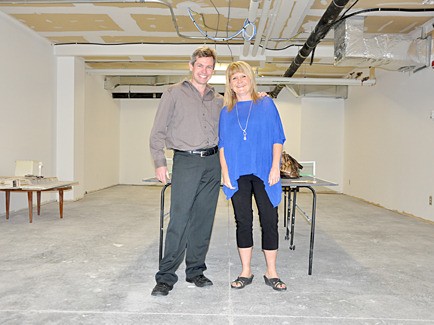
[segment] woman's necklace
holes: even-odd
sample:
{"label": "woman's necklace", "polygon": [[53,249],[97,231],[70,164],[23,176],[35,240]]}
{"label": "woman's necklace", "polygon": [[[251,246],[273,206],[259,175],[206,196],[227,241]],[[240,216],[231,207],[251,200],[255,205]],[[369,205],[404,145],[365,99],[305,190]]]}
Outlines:
{"label": "woman's necklace", "polygon": [[251,102],[251,104],[249,110],[248,116],[247,117],[246,124],[245,128],[242,127],[240,122],[239,117],[237,106],[237,102],[236,104],[236,108],[237,118],[239,126],[243,133],[243,139],[246,140],[247,138],[247,131],[249,119],[253,103],[253,99]]}

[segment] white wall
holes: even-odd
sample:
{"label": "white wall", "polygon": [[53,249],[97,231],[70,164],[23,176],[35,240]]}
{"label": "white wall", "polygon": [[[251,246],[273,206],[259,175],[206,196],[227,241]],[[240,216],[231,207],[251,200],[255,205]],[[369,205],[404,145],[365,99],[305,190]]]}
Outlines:
{"label": "white wall", "polygon": [[[43,174],[51,177],[55,172],[55,91],[55,59],[53,55],[51,46],[43,39],[28,29],[13,21],[6,15],[0,12],[0,51],[1,55],[0,66],[0,136],[1,140],[0,145],[0,175],[6,176],[14,174],[15,160],[38,160],[44,163]],[[27,208],[27,196],[21,193],[11,193],[11,211]],[[0,195],[0,214],[5,215],[5,202],[4,195]],[[42,193],[42,202],[52,198],[52,194]]]}
{"label": "white wall", "polygon": [[[343,160],[343,113],[344,101],[339,99],[305,99],[295,98],[289,91],[283,90],[275,101],[281,117],[287,139],[284,145],[285,150],[299,160],[313,160],[317,162],[317,176],[340,184],[332,189],[341,192]],[[154,177],[154,166],[149,151],[149,137],[159,100],[155,99],[128,99],[120,100],[121,108],[120,173],[120,184],[141,184],[143,178]]]}
{"label": "white wall", "polygon": [[65,193],[66,200],[76,200],[83,197],[85,184],[84,175],[84,125],[85,95],[85,65],[82,59],[70,56],[71,57],[58,57],[56,69],[56,87],[55,92],[57,96],[56,105],[56,171],[55,175],[61,180],[73,180],[79,183],[72,190]]}
{"label": "white wall", "polygon": [[342,192],[343,174],[343,161],[344,155],[343,151],[344,121],[344,110],[345,102],[341,99],[319,98],[296,98],[291,93],[284,88],[275,101],[279,111],[287,139],[283,149],[300,161],[316,161],[316,176],[339,184],[335,187],[331,187],[331,189],[338,192]]}
{"label": "white wall", "polygon": [[344,153],[344,106],[345,104],[343,99],[322,98],[303,98],[302,103],[301,136],[301,156],[303,161],[316,161],[316,176],[336,183],[339,185],[331,188],[336,191],[342,192]]}
{"label": "white wall", "polygon": [[386,72],[377,69],[377,85],[373,87],[351,88],[345,109],[345,154],[344,193],[358,197],[393,210],[403,212],[434,221],[434,207],[428,204],[428,197],[434,194],[434,120],[429,117],[434,108],[434,69],[426,69],[412,75],[395,72]]}
{"label": "white wall", "polygon": [[120,172],[120,114],[119,103],[113,100],[110,92],[104,90],[104,80],[102,76],[86,75],[84,125],[84,167],[85,191],[90,192],[118,184]]}
{"label": "white wall", "polygon": [[159,99],[129,99],[125,100],[119,100],[121,109],[120,112],[120,173],[119,182],[122,184],[142,184],[142,179],[147,178],[154,177],[154,168],[153,161],[150,155],[149,144],[149,136],[153,123],[156,112],[158,107]]}
{"label": "white wall", "polygon": [[[51,45],[44,39],[2,13],[0,13],[0,52],[2,56],[0,63],[1,76],[0,81],[0,135],[3,140],[0,144],[0,175],[10,176],[14,173],[15,160],[38,160],[44,163],[43,174],[47,176],[58,176],[58,167],[65,167],[67,163],[62,155],[57,159],[57,144],[70,141],[62,136],[62,132],[58,132],[64,125],[59,125],[56,120],[59,116],[57,111],[58,87],[62,87],[56,79],[57,63],[64,69],[65,64],[53,55]],[[77,102],[71,110],[72,114],[66,118],[75,129],[72,136],[74,155],[73,175],[80,180],[80,192],[97,190],[119,183],[119,106],[111,99],[111,94],[104,90],[103,79],[99,77],[85,76],[83,63],[74,60],[75,69],[72,73],[73,100]],[[27,208],[27,196],[20,193],[11,193],[11,212]],[[50,193],[42,193],[42,203],[56,199],[56,194]],[[0,215],[5,215],[5,197],[0,195]],[[64,194],[67,200],[70,191]]]}
{"label": "white wall", "polygon": [[278,109],[284,129],[286,138],[283,149],[296,159],[299,160],[303,160],[301,153],[301,110],[302,108],[301,99],[293,96],[287,88],[284,88],[279,94],[277,98],[274,101]]}

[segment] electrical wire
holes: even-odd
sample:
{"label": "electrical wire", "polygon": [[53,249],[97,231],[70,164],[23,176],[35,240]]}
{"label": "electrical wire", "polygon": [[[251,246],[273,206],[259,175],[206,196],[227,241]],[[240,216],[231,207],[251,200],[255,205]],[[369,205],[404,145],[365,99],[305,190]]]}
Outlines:
{"label": "electrical wire", "polygon": [[[241,34],[244,40],[249,41],[253,39],[255,37],[256,33],[256,27],[254,23],[250,22],[248,18],[245,19],[243,27],[237,32],[232,35],[225,38],[212,37],[208,35],[208,33],[202,30],[200,26],[198,25],[193,16],[191,8],[188,8],[188,12],[191,20],[201,34],[205,37],[211,40],[216,41],[226,41],[231,40]],[[252,33],[250,36],[247,32],[247,29],[250,25],[252,28]]]}
{"label": "electrical wire", "polygon": [[357,1],[354,1],[352,5],[340,16],[342,17],[343,16],[350,10],[354,7],[354,5],[358,3],[359,1],[360,0],[355,0]]}
{"label": "electrical wire", "polygon": [[[231,8],[232,2],[233,1],[229,0],[228,5],[228,13],[227,18],[228,16],[226,23],[226,36],[230,35],[229,34],[229,23],[231,16]],[[226,46],[227,44],[228,49],[230,52],[231,61],[232,61],[233,63],[234,59],[233,55],[232,50],[228,41],[226,41]]]}
{"label": "electrical wire", "polygon": [[219,29],[220,15],[220,13],[214,3],[213,0],[210,0],[210,1],[217,13],[217,27],[215,33],[215,37],[217,37]]}

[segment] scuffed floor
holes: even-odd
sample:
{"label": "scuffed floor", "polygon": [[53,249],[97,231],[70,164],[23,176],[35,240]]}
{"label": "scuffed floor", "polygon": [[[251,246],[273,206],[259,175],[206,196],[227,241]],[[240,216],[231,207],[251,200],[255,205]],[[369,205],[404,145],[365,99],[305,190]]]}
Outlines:
{"label": "scuffed floor", "polygon": [[[277,292],[265,285],[262,276],[265,271],[265,263],[260,247],[260,230],[257,220],[255,224],[255,248],[252,264],[255,277],[253,283],[242,290],[231,289],[229,284],[241,270],[235,243],[235,232],[232,208],[221,194],[210,249],[208,254],[206,275],[214,281],[214,287],[198,288],[185,281],[184,264],[178,271],[179,281],[167,297],[150,296],[158,263],[160,188],[141,186],[117,186],[86,195],[84,199],[74,202],[65,202],[63,221],[58,218],[58,207],[56,202],[43,205],[40,216],[34,215],[34,222],[29,225],[27,210],[12,213],[9,222],[2,216],[0,223],[0,324],[237,324],[241,325],[266,324],[434,324],[434,224],[386,210],[354,198],[338,194],[318,194],[316,234],[312,276],[308,276],[309,225],[301,214],[297,215],[295,231],[295,251],[288,250],[282,219],[278,269],[281,278],[289,285],[287,292]],[[301,207],[310,208],[310,194],[300,192],[298,200]]]}

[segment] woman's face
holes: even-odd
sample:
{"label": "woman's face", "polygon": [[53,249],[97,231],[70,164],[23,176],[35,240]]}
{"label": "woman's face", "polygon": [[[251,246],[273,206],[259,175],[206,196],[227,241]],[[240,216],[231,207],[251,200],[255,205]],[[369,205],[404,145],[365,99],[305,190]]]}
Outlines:
{"label": "woman's face", "polygon": [[230,78],[230,85],[231,89],[235,92],[236,95],[238,100],[246,100],[251,99],[251,88],[252,84],[250,78],[245,74],[241,72],[235,72]]}

